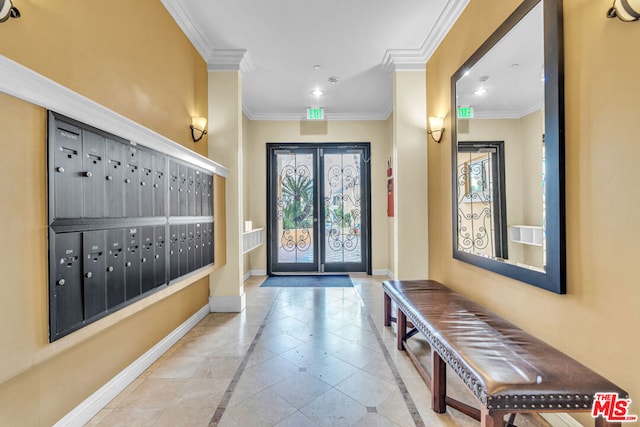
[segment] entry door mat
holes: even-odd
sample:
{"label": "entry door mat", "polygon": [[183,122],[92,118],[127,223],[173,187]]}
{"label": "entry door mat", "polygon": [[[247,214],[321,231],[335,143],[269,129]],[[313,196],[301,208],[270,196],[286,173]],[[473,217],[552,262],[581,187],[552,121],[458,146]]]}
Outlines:
{"label": "entry door mat", "polygon": [[262,283],[261,287],[285,287],[289,288],[294,287],[353,287],[353,283],[348,275],[286,275],[282,276],[270,276]]}

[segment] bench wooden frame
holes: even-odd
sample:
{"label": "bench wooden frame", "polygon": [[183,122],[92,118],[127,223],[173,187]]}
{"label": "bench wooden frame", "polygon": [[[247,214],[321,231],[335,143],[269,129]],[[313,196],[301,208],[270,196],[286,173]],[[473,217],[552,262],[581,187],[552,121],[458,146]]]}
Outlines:
{"label": "bench wooden frame", "polygon": [[[391,326],[391,322],[397,322],[397,349],[405,351],[432,393],[432,407],[435,412],[444,413],[449,406],[481,422],[482,427],[501,427],[505,425],[504,415],[517,413],[570,412],[590,412],[593,402],[594,393],[600,391],[615,391],[622,397],[629,398],[626,392],[581,364],[516,327],[435,281],[387,281],[383,282],[384,298],[384,326]],[[472,323],[475,315],[488,325],[494,321],[498,326],[505,325],[508,332],[518,332],[518,339],[549,352],[550,356],[587,379],[573,389],[565,383],[572,383],[569,378],[565,378],[564,389],[555,395],[549,394],[548,383],[538,387],[535,383],[503,384],[499,394],[485,388],[486,377],[473,370],[474,360],[467,360],[465,355],[455,353],[456,343],[452,345],[434,327],[423,307],[428,306],[424,300],[448,301],[458,309],[461,305],[470,309],[465,313]],[[479,402],[481,410],[447,396],[446,377],[447,364],[455,371]],[[432,377],[428,374],[406,342],[417,333],[422,333],[431,347]],[[620,427],[621,423],[607,421],[599,416],[595,421],[595,427]],[[492,339],[496,340],[501,331],[499,327],[491,327]],[[397,305],[397,316],[392,316],[392,301]],[[533,366],[547,375],[546,366]],[[532,353],[532,363],[540,360]],[[505,343],[509,339],[505,332]]]}

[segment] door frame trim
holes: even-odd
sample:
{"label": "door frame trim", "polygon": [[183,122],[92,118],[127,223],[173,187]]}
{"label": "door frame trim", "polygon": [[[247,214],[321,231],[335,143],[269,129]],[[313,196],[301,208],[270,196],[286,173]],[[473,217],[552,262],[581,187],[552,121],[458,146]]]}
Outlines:
{"label": "door frame trim", "polygon": [[[266,230],[267,264],[267,275],[282,274],[288,273],[274,273],[272,270],[272,235],[272,223],[273,217],[271,207],[271,198],[272,194],[271,181],[273,171],[271,169],[271,159],[272,151],[277,149],[290,150],[298,148],[307,149],[346,148],[352,148],[363,149],[365,156],[369,156],[369,167],[364,168],[362,172],[362,177],[365,185],[363,189],[362,199],[366,201],[366,221],[362,221],[362,225],[365,227],[368,237],[365,245],[363,245],[363,259],[367,275],[372,275],[372,227],[371,184],[371,168],[370,164],[371,154],[371,142],[279,142],[268,142],[266,145],[266,205],[267,215]],[[316,231],[317,235],[319,232],[320,222],[324,217],[324,210],[320,209]],[[325,273],[315,272],[305,274],[335,274],[340,272]],[[318,193],[321,200],[320,189],[321,183],[318,181]],[[315,174],[319,177],[322,171],[318,170]],[[323,261],[318,258],[318,266]],[[300,273],[292,272],[292,274],[302,274]]]}

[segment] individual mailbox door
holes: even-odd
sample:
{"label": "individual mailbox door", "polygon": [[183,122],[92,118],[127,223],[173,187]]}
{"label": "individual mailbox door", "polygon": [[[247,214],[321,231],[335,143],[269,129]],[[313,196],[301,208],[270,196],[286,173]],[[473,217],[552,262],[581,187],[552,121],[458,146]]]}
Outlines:
{"label": "individual mailbox door", "polygon": [[140,216],[140,186],[139,161],[138,150],[133,147],[125,147],[126,169],[124,182],[125,204],[125,217],[131,218]]}
{"label": "individual mailbox door", "polygon": [[196,224],[196,264],[199,268],[206,264],[204,261],[205,243],[203,236],[207,233],[202,231],[207,229],[207,224]]}
{"label": "individual mailbox door", "polygon": [[143,150],[139,150],[140,170],[140,211],[142,217],[149,217],[153,216],[153,158],[153,153]]}
{"label": "individual mailbox door", "polygon": [[89,319],[106,311],[107,304],[106,281],[106,261],[105,238],[105,232],[101,230],[96,231],[87,231],[83,233],[83,260],[84,316],[85,320]]}
{"label": "individual mailbox door", "polygon": [[208,181],[209,175],[206,173],[202,173],[201,176],[201,216],[210,216],[210,210],[208,207],[209,190],[208,185]]}
{"label": "individual mailbox door", "polygon": [[104,177],[105,167],[105,137],[90,131],[82,130],[83,142],[83,169],[81,174],[84,183],[83,187],[84,205],[84,217],[91,218],[101,218],[105,216],[105,181]]}
{"label": "individual mailbox door", "polygon": [[188,204],[188,211],[187,216],[195,216],[196,214],[195,202],[196,198],[195,172],[194,168],[187,167],[187,177],[188,183],[187,181],[188,188],[187,186]]}
{"label": "individual mailbox door", "polygon": [[188,253],[188,272],[194,271],[197,267],[196,266],[196,261],[195,238],[195,224],[188,224],[187,228],[188,236],[187,235],[188,241],[187,245]]}
{"label": "individual mailbox door", "polygon": [[167,227],[164,225],[154,227],[154,236],[155,240],[154,253],[154,259],[155,263],[154,268],[155,285],[156,287],[164,285],[167,281],[166,276],[166,231]]}
{"label": "individual mailbox door", "polygon": [[[213,216],[213,176],[209,174],[207,176],[207,184],[206,201],[203,201],[203,215],[208,216]],[[204,206],[206,202],[206,207]]]}
{"label": "individual mailbox door", "polygon": [[169,279],[174,280],[180,276],[180,234],[179,225],[174,224],[170,225],[169,242],[169,264],[170,262],[169,271]]}
{"label": "individual mailbox door", "polygon": [[133,299],[141,294],[140,269],[140,260],[141,246],[139,232],[140,228],[127,228],[125,232],[126,244],[127,245],[125,255],[125,295],[127,300]]}
{"label": "individual mailbox door", "polygon": [[189,267],[188,252],[189,254],[188,241],[188,237],[187,224],[179,224],[179,230],[180,234],[179,247],[180,258],[179,262],[180,276],[184,275],[190,272]]}
{"label": "individual mailbox door", "polygon": [[165,199],[166,191],[166,159],[163,155],[156,153],[153,157],[153,183],[152,187],[153,197],[153,216],[159,217],[160,216],[166,216],[166,197]]}
{"label": "individual mailbox door", "polygon": [[77,325],[81,324],[83,320],[82,279],[82,233],[61,233],[55,235],[55,273],[54,282],[51,287],[54,311],[52,318],[55,328],[52,324],[51,338],[54,338]]}
{"label": "individual mailbox door", "polygon": [[114,229],[106,231],[106,249],[107,253],[106,266],[107,309],[111,309],[121,304],[125,301],[125,246],[124,229]]}
{"label": "individual mailbox door", "polygon": [[179,164],[173,160],[169,159],[169,204],[170,216],[180,216],[180,200],[179,196],[180,180]]}
{"label": "individual mailbox door", "polygon": [[119,142],[106,138],[106,161],[104,174],[105,188],[105,216],[112,218],[119,218],[124,216],[124,180],[125,176],[124,157],[124,151],[125,145]]}
{"label": "individual mailbox door", "polygon": [[207,224],[208,229],[207,242],[207,251],[208,251],[206,263],[204,264],[209,264],[214,263],[215,258],[214,237],[214,224],[215,223],[211,222]]}
{"label": "individual mailbox door", "polygon": [[52,173],[54,182],[54,218],[79,218],[83,216],[82,182],[82,135],[80,129],[69,124],[56,120],[56,125],[53,146],[53,169]]}
{"label": "individual mailbox door", "polygon": [[187,171],[188,167],[180,163],[179,168],[179,205],[179,216],[185,216],[189,215],[188,210],[188,182]]}
{"label": "individual mailbox door", "polygon": [[201,225],[201,231],[202,253],[202,266],[205,266],[209,264],[208,257],[209,257],[208,238],[208,225],[209,224],[205,223]]}
{"label": "individual mailbox door", "polygon": [[154,237],[154,231],[153,227],[141,227],[141,250],[140,254],[141,276],[141,287],[142,293],[149,291],[155,287],[154,270],[154,246],[155,242]]}
{"label": "individual mailbox door", "polygon": [[[195,170],[195,216],[202,216],[202,199],[203,189],[202,180],[205,178],[203,173],[199,170]],[[205,180],[205,186],[206,184],[206,178]]]}

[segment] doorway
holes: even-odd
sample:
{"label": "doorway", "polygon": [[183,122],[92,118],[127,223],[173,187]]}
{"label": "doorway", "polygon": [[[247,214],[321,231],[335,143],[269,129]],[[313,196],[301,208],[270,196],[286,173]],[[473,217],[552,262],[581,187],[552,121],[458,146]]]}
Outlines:
{"label": "doorway", "polygon": [[268,218],[267,241],[269,245],[267,257],[268,274],[289,273],[371,272],[370,175],[370,143],[323,143],[319,144],[267,144],[267,214]]}

